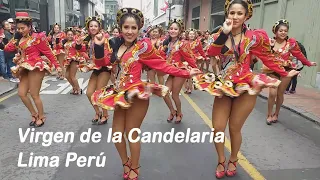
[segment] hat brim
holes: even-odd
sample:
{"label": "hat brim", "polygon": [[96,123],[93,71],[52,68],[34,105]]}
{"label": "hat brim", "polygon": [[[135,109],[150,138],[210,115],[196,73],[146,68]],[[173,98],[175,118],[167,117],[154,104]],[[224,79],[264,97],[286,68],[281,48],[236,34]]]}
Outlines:
{"label": "hat brim", "polygon": [[16,17],[15,20],[18,21],[32,21],[32,18],[28,17]]}

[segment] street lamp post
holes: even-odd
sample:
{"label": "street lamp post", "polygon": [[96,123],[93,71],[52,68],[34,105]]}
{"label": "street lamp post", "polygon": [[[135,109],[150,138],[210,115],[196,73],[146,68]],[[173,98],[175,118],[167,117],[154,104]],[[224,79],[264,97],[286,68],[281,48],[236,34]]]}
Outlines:
{"label": "street lamp post", "polygon": [[168,1],[169,7],[169,23],[171,19],[171,12],[172,0],[170,0]]}

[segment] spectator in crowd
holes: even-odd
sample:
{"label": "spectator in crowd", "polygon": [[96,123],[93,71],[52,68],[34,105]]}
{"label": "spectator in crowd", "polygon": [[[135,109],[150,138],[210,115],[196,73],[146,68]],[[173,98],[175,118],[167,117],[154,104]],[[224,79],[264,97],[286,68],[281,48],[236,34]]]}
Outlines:
{"label": "spectator in crowd", "polygon": [[[285,94],[294,94],[296,93],[297,77],[301,74],[297,74],[299,75],[294,76],[290,82],[285,92]],[[297,66],[297,71],[301,71],[303,69],[303,65],[302,62],[297,59],[298,58],[292,57],[294,58],[293,61]],[[307,58],[307,54],[305,48],[301,43],[297,41],[297,45],[298,43],[300,50],[301,48],[301,51],[306,58]],[[291,91],[290,89],[291,86]]]}
{"label": "spectator in crowd", "polygon": [[[2,24],[4,28],[4,34],[5,36],[3,40],[4,45],[5,45],[13,38],[15,31],[15,26],[14,22],[12,18],[10,18],[6,21],[3,21]],[[4,52],[4,58],[5,56],[7,70],[6,77],[12,82],[18,83],[19,81],[19,79],[13,77],[10,68],[16,65],[13,63],[13,59],[15,55],[18,52],[14,51],[16,52]]]}
{"label": "spectator in crowd", "polygon": [[9,79],[7,75],[7,70],[4,54],[4,50],[3,52],[4,46],[3,42],[4,36],[4,31],[2,27],[0,27],[0,73],[3,77],[5,79]]}

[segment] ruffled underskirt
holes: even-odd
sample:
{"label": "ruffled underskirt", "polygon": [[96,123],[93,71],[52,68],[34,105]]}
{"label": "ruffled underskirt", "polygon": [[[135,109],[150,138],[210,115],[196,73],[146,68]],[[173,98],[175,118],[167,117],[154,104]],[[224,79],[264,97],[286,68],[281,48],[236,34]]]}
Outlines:
{"label": "ruffled underskirt", "polygon": [[232,80],[228,79],[223,79],[222,76],[217,76],[212,73],[208,73],[193,77],[193,82],[196,88],[200,90],[205,91],[214,96],[222,97],[223,95],[231,97],[237,97],[246,92],[251,95],[256,95],[260,93],[263,88],[274,87],[278,87],[281,81],[270,77],[264,74],[257,74],[249,73],[244,76]]}
{"label": "ruffled underskirt", "polygon": [[45,61],[40,61],[36,62],[23,62],[18,64],[18,65],[11,67],[11,71],[13,76],[18,77],[20,76],[20,72],[24,69],[31,71],[36,70],[34,69],[39,69],[41,71],[46,71],[51,74],[54,70],[54,68],[49,66]]}
{"label": "ruffled underskirt", "polygon": [[124,109],[127,109],[131,107],[133,99],[136,97],[143,100],[148,100],[152,94],[162,97],[163,97],[169,92],[169,88],[163,85],[161,85],[150,83],[144,82],[140,82],[134,85],[133,85],[126,89],[117,91],[112,85],[110,86],[106,86],[103,88],[94,92],[95,93],[91,96],[91,100],[93,104],[101,107],[107,110],[114,110],[118,106]]}

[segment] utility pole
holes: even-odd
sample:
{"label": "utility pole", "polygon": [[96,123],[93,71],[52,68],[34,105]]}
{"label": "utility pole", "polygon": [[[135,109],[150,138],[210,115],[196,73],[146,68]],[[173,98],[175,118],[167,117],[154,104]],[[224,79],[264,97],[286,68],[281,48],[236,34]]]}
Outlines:
{"label": "utility pole", "polygon": [[168,1],[169,7],[169,23],[171,19],[171,12],[172,0],[170,0]]}

